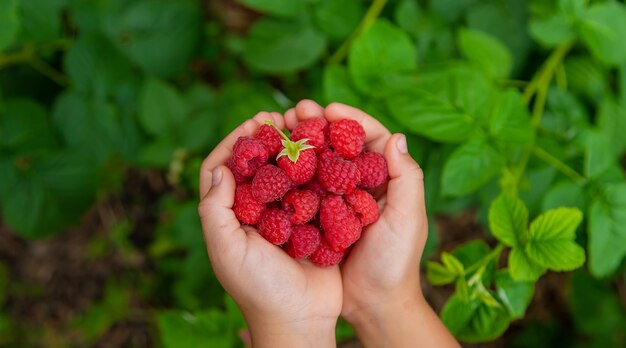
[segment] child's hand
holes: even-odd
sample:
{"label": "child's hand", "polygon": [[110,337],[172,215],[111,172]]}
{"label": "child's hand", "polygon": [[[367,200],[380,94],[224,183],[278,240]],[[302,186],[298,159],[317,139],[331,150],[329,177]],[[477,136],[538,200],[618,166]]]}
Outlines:
{"label": "child's hand", "polygon": [[[342,314],[355,328],[361,340],[366,346],[381,347],[435,346],[441,347],[458,345],[423,298],[419,279],[420,261],[428,233],[427,220],[424,201],[423,172],[408,153],[406,139],[402,134],[392,134],[379,122],[362,111],[344,104],[334,103],[325,108],[324,115],[330,122],[348,118],[358,121],[364,128],[366,135],[366,147],[371,151],[382,153],[388,163],[389,180],[386,191],[376,198],[382,211],[379,220],[365,229],[361,238],[355,245],[341,267],[343,286],[343,303]],[[317,117],[321,114],[288,111],[284,116],[288,128],[293,128],[297,122],[309,117]],[[296,111],[305,107],[312,108],[311,102],[305,101],[298,104]]]}
{"label": "child's hand", "polygon": [[[342,307],[342,293],[341,276],[338,267],[319,268],[306,261],[294,260],[277,246],[268,242],[249,226],[241,226],[232,210],[235,187],[233,175],[224,163],[230,156],[233,145],[239,136],[252,136],[265,120],[271,120],[280,128],[284,128],[285,123],[281,114],[261,112],[241,125],[223,140],[205,160],[202,166],[200,178],[200,202],[199,211],[208,252],[215,274],[225,289],[240,307],[248,323],[254,347],[307,347],[335,346],[335,326]],[[317,106],[312,112],[320,112],[321,107]],[[311,111],[307,109],[304,114]]]}

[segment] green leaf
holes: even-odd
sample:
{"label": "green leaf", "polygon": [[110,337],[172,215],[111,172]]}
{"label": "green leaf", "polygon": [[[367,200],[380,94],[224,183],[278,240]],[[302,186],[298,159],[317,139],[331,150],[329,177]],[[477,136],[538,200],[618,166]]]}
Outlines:
{"label": "green leaf", "polygon": [[151,78],[146,80],[142,89],[140,100],[139,120],[143,128],[149,133],[155,136],[166,135],[174,128],[178,126],[180,122],[184,120],[186,112],[186,108],[182,96],[170,85],[158,79]]}
{"label": "green leaf", "polygon": [[491,77],[506,77],[510,74],[512,66],[512,58],[510,53],[504,45],[496,38],[482,31],[467,29],[461,29],[458,38],[458,44],[463,55],[470,61],[477,65]]}
{"label": "green leaf", "polygon": [[522,67],[530,50],[532,44],[529,36],[527,27],[528,11],[528,3],[515,0],[504,0],[500,2],[492,2],[482,1],[469,8],[466,14],[466,22],[469,28],[482,31],[490,34],[500,40],[509,50],[513,58],[513,75]]}
{"label": "green leaf", "polygon": [[59,231],[70,224],[75,223],[78,219],[90,205],[95,194],[99,177],[98,171],[85,154],[74,151],[49,152],[44,156],[21,156],[14,159],[10,158],[0,158],[0,198],[3,216],[7,224],[23,237],[34,239],[43,237]]}
{"label": "green leaf", "polygon": [[459,196],[468,194],[473,192],[483,185],[503,169],[504,160],[500,154],[488,144],[486,140],[482,139],[473,139],[457,148],[448,159],[444,167],[442,177],[442,192],[448,195]]}
{"label": "green leaf", "polygon": [[517,281],[535,281],[546,272],[546,268],[539,265],[529,258],[528,257],[523,249],[519,248],[514,248],[510,251],[508,262],[511,278]]}
{"label": "green leaf", "polygon": [[557,208],[544,213],[539,216],[531,223],[529,231],[529,239],[526,245],[525,250],[530,259],[542,266],[557,271],[564,271],[576,269],[584,263],[585,259],[585,254],[584,249],[574,242],[575,232],[583,217],[582,212],[576,208]]}
{"label": "green leaf", "polygon": [[533,130],[530,121],[530,116],[526,107],[523,102],[521,94],[514,90],[510,89],[505,91],[496,98],[493,109],[489,127],[491,134],[500,141],[515,144],[526,144],[533,139]]}
{"label": "green leaf", "polygon": [[617,184],[608,184],[603,187],[603,196],[593,201],[589,211],[589,242],[588,247],[590,260],[589,265],[591,273],[597,277],[602,277],[607,276],[614,272],[619,266],[626,253],[626,220],[626,183],[619,183]]}
{"label": "green leaf", "polygon": [[546,47],[551,48],[575,39],[576,35],[573,21],[565,15],[559,14],[548,18],[530,21],[530,33],[535,41]]}
{"label": "green leaf", "polygon": [[31,100],[23,99],[9,100],[0,105],[0,149],[12,153],[28,154],[48,151],[55,147],[58,143],[54,129],[43,106]]}
{"label": "green leaf", "polygon": [[489,222],[490,230],[497,239],[509,247],[513,247],[519,244],[518,240],[523,240],[526,233],[526,229],[528,222],[528,210],[523,202],[519,198],[510,196],[503,193],[494,200],[489,210]]}
{"label": "green leaf", "polygon": [[455,281],[458,276],[458,274],[453,270],[436,262],[428,261],[427,264],[427,277],[429,282],[433,285],[443,285],[451,283]]}
{"label": "green leaf", "polygon": [[109,40],[99,33],[82,33],[64,57],[64,67],[73,85],[78,91],[83,92],[88,95],[93,95],[97,97],[102,97],[117,90],[121,84],[136,76],[133,72],[132,67],[126,58],[122,56]]}
{"label": "green leaf", "polygon": [[347,70],[343,65],[329,65],[324,68],[323,85],[324,98],[327,103],[338,102],[353,106],[358,107],[363,103],[360,96],[353,85]]}
{"label": "green leaf", "polygon": [[440,313],[441,319],[450,332],[454,335],[458,337],[458,335],[469,323],[478,307],[478,301],[463,301],[458,294],[454,294],[448,300]]}
{"label": "green leaf", "polygon": [[0,3],[0,52],[1,52],[12,44],[20,28],[21,19],[18,11],[19,1],[15,0],[7,0]]}
{"label": "green leaf", "polygon": [[284,73],[297,71],[309,66],[319,59],[326,48],[327,43],[325,37],[309,24],[302,22],[287,21],[269,18],[265,18],[256,22],[251,29],[245,45],[244,54],[244,61],[251,67],[267,73]]}
{"label": "green leaf", "polygon": [[112,154],[121,151],[126,140],[123,136],[121,125],[117,109],[109,103],[102,101],[97,101],[76,93],[66,92],[56,100],[53,113],[53,117],[55,124],[60,131],[66,144],[71,146],[82,147],[92,152],[97,163],[103,163]]}
{"label": "green leaf", "polygon": [[157,315],[157,322],[163,343],[164,347],[198,347],[202,346],[221,347],[232,347],[238,339],[230,332],[224,332],[225,327],[227,328],[228,320],[223,313],[216,309],[208,309],[194,314],[184,311],[180,311],[162,312]]}
{"label": "green leaf", "polygon": [[441,257],[443,265],[450,270],[458,275],[463,275],[464,273],[464,269],[463,265],[456,257],[451,254],[446,252],[442,252]]}
{"label": "green leaf", "polygon": [[237,0],[237,2],[241,3],[253,9],[266,14],[289,18],[298,16],[304,12],[305,8],[306,0]]}
{"label": "green leaf", "polygon": [[355,85],[363,92],[374,96],[382,94],[381,87],[389,74],[412,72],[417,68],[417,52],[415,46],[406,32],[385,20],[379,19],[357,38],[352,44],[348,58],[348,65]]}
{"label": "green leaf", "polygon": [[409,33],[413,36],[416,36],[419,31],[419,22],[421,18],[421,11],[420,6],[417,1],[409,0],[401,0],[395,8],[394,15],[394,21],[404,30]]}
{"label": "green leaf", "polygon": [[606,138],[603,134],[596,130],[586,130],[582,135],[582,141],[585,151],[584,173],[585,177],[592,179],[597,177],[608,169],[616,159],[612,150],[609,138]]}
{"label": "green leaf", "polygon": [[148,74],[152,74],[162,77],[171,77],[181,73],[187,66],[191,58],[198,48],[202,27],[201,11],[197,2],[192,0],[171,1],[163,0],[143,0],[126,3],[121,11],[109,13],[104,22],[105,31],[118,48],[122,52],[132,61],[140,67]]}
{"label": "green leaf", "polygon": [[21,0],[22,32],[21,36],[28,41],[42,42],[51,41],[59,37],[61,33],[61,21],[62,17],[61,12],[63,0]]}
{"label": "green leaf", "polygon": [[497,296],[501,303],[503,303],[507,310],[511,319],[520,319],[524,317],[527,308],[533,297],[534,287],[534,282],[518,281],[513,280],[507,270],[502,270],[497,273],[495,280]]}
{"label": "green leaf", "polygon": [[598,127],[603,138],[608,141],[611,148],[611,151],[615,157],[619,157],[626,149],[626,137],[623,137],[622,130],[626,129],[626,106],[619,104],[612,97],[609,96],[605,97],[600,105],[597,117]]}
{"label": "green leaf", "polygon": [[565,70],[565,74],[567,78],[568,90],[575,95],[581,95],[591,102],[595,103],[599,100],[602,100],[608,93],[607,76],[606,65],[595,59],[586,55],[573,56],[566,57],[564,65]]}
{"label": "green leaf", "polygon": [[362,17],[364,12],[363,3],[359,1],[349,0],[319,0],[315,6],[314,14],[317,27],[332,39],[342,39],[346,37],[355,29]]}
{"label": "green leaf", "polygon": [[590,6],[581,23],[580,28],[580,34],[583,41],[589,48],[595,56],[606,63],[611,64],[621,64],[626,58],[626,47],[623,43],[623,38],[626,37],[626,10],[623,4],[615,2],[608,2],[604,3],[596,3]]}
{"label": "green leaf", "polygon": [[131,296],[131,289],[120,285],[109,282],[105,290],[104,298],[99,302],[92,305],[77,319],[72,322],[73,329],[79,331],[87,342],[93,342],[118,321],[122,320],[129,315]]}
{"label": "green leaf", "polygon": [[586,204],[586,198],[583,189],[577,184],[570,181],[561,181],[550,188],[545,194],[542,204],[542,210],[548,210],[564,206],[575,207],[581,210],[585,210]]}
{"label": "green leaf", "polygon": [[470,137],[479,123],[486,123],[490,116],[491,108],[489,104],[493,92],[493,88],[483,75],[463,65],[450,65],[440,68],[421,72],[417,79],[404,88],[396,90],[388,95],[386,99],[389,109],[397,120],[411,131],[437,141],[448,142],[460,142]]}
{"label": "green leaf", "polygon": [[[237,81],[233,81],[223,85],[217,98],[218,113],[222,118],[219,135],[221,139],[230,133],[230,132],[246,120],[252,117],[261,110],[270,112],[275,111],[284,113],[284,109],[277,102],[275,98],[276,91],[264,84],[256,84]],[[243,104],[241,100],[247,100]]]}
{"label": "green leaf", "polygon": [[460,340],[468,342],[480,342],[492,340],[500,335],[505,331],[509,324],[509,320],[508,315],[505,309],[500,307],[491,307],[477,300],[465,301],[456,294],[449,298],[441,313],[441,319],[451,333]]}
{"label": "green leaf", "polygon": [[572,276],[570,295],[568,301],[576,327],[581,331],[591,336],[612,338],[613,342],[610,346],[618,346],[621,334],[626,323],[626,314],[614,289],[609,282],[605,281],[597,280],[581,270],[580,272],[574,272]]}

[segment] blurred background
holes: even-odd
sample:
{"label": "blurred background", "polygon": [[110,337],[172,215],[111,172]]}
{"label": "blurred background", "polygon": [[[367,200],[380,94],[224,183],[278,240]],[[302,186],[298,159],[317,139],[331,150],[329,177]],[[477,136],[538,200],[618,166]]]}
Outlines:
{"label": "blurred background", "polygon": [[[496,88],[514,90],[521,95],[556,47],[567,47],[568,53],[553,64],[555,81],[546,80],[545,114],[537,135],[560,159],[595,182],[624,182],[626,105],[626,13],[623,2],[558,0],[0,0],[0,347],[153,347],[243,347],[246,341],[245,322],[214,276],[206,255],[196,211],[199,165],[215,144],[241,122],[262,110],[283,112],[305,97],[325,105],[336,100],[365,109],[393,131],[407,132],[411,153],[425,170],[431,231],[424,259],[433,259],[467,241],[481,238],[493,245],[486,223],[487,210],[500,181],[494,172],[468,189],[442,188],[442,172],[462,135],[430,134],[406,117],[421,110],[407,99],[403,110],[391,107],[388,95],[405,82],[376,76],[377,71],[411,72],[446,62],[461,62]],[[589,273],[587,265],[573,273],[549,273],[538,281],[525,317],[515,321],[503,335],[477,347],[626,346],[626,229],[626,196],[605,205],[610,223],[597,228],[614,232],[608,238],[615,247],[611,268]],[[568,191],[556,185],[569,177],[538,159],[530,159],[521,195],[534,217],[546,207],[575,200],[585,210],[585,192]],[[430,286],[424,278],[425,295],[439,311],[454,288]],[[340,321],[336,334],[343,347],[359,347],[350,326]],[[379,30],[364,39],[362,34],[376,22]],[[596,145],[609,138],[611,151]],[[586,226],[581,227],[581,244],[586,244]],[[601,184],[584,186],[591,192]],[[600,153],[614,153],[607,161]]]}

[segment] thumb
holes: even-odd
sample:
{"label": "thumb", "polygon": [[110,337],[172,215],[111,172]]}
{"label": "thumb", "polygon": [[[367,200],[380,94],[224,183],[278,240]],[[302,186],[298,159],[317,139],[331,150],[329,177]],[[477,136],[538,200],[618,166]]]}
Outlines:
{"label": "thumb", "polygon": [[386,144],[384,151],[384,156],[387,162],[390,180],[387,189],[387,198],[385,210],[382,214],[390,214],[393,216],[386,216],[394,221],[396,219],[405,219],[408,217],[421,216],[425,216],[423,175],[423,171],[408,152],[406,137],[402,134],[393,134]]}
{"label": "thumb", "polygon": [[235,183],[234,177],[227,167],[220,165],[213,170],[210,175],[211,186],[208,192],[199,204],[198,211],[201,220],[204,237],[209,255],[213,257],[218,252],[236,245],[245,246],[245,234],[232,209],[234,203]]}

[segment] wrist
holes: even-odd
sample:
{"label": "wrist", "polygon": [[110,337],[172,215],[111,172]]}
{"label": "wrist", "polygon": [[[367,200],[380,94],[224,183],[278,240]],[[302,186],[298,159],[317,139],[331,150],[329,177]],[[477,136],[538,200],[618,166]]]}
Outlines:
{"label": "wrist", "polygon": [[252,342],[252,346],[256,348],[271,347],[336,347],[335,334],[335,330],[337,319],[325,318],[306,320],[274,320],[270,318],[250,318],[246,315],[246,320],[248,324]]}

